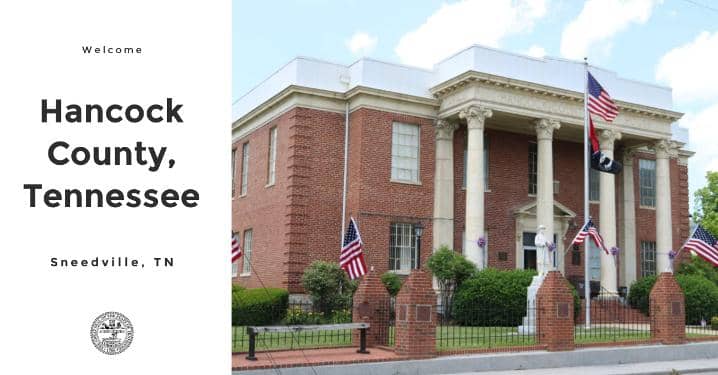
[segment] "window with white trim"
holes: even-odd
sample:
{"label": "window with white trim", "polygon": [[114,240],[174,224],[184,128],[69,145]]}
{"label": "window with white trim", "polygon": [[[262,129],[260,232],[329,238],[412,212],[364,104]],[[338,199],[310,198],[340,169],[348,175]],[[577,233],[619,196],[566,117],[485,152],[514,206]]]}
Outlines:
{"label": "window with white trim", "polygon": [[248,229],[244,231],[243,236],[242,257],[243,261],[242,270],[242,275],[249,275],[251,271],[252,246],[253,238],[253,229]]}
{"label": "window with white trim", "polygon": [[277,128],[276,126],[270,129],[270,134],[268,156],[268,166],[267,185],[272,185],[275,183],[276,161],[276,156],[277,148],[276,150],[277,134]]}
{"label": "window with white trim", "polygon": [[639,182],[640,204],[642,206],[651,207],[655,207],[656,183],[656,160],[639,159]]}
{"label": "window with white trim", "polygon": [[397,181],[402,181],[419,183],[419,126],[417,125],[393,122],[392,139],[392,156],[391,179]]}
{"label": "window with white trim", "polygon": [[236,261],[232,263],[232,276],[233,278],[237,276],[238,274],[239,265],[239,261]]}
{"label": "window with white trim", "polygon": [[656,274],[656,243],[653,241],[640,241],[641,270],[641,277],[650,276]]}
{"label": "window with white trim", "polygon": [[389,269],[395,271],[409,272],[416,264],[416,237],[414,234],[414,225],[409,223],[392,223],[390,229],[390,242],[389,265]]}
{"label": "window with white trim", "polygon": [[243,196],[247,194],[248,176],[249,152],[249,143],[244,143],[242,147],[242,163],[241,180],[240,195]]}
{"label": "window with white trim", "polygon": [[232,167],[231,176],[232,188],[231,186],[232,197],[236,196],[235,195],[236,185],[236,149],[232,149],[231,169]]}

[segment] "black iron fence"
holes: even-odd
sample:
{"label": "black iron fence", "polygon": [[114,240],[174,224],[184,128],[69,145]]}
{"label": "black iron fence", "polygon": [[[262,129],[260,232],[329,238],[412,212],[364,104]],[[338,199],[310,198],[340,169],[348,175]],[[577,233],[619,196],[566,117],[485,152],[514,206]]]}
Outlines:
{"label": "black iron fence", "polygon": [[[585,313],[585,300],[582,301],[582,307],[579,315],[575,317],[576,324],[574,330],[575,344],[603,343],[651,340],[650,318],[647,313],[638,308],[631,307],[624,297],[618,294],[609,293],[602,289],[600,294],[590,302],[590,324],[586,324]],[[637,306],[643,306],[639,302]]]}
{"label": "black iron fence", "polygon": [[488,349],[493,348],[536,345],[535,332],[536,328],[536,309],[534,305],[528,306],[525,301],[522,305],[509,307],[492,305],[456,306],[450,313],[441,305],[437,305],[438,319],[436,340],[438,350],[445,351],[471,349]]}
{"label": "black iron fence", "polygon": [[[264,321],[258,324],[254,323],[234,326],[232,328],[232,352],[247,352],[249,347],[249,334],[246,326],[310,325],[350,323],[352,319],[351,308],[339,309],[321,312],[310,303],[290,303],[285,310],[268,312],[264,311],[256,313],[274,317],[269,321]],[[256,337],[256,351],[305,348],[348,346],[352,345],[352,329],[333,329],[331,330],[302,331],[296,332],[266,332],[258,333]]]}
{"label": "black iron fence", "polygon": [[718,317],[713,318],[709,312],[701,311],[701,309],[695,309],[698,311],[686,311],[686,337],[690,339],[700,338],[703,339],[714,339],[718,340]]}

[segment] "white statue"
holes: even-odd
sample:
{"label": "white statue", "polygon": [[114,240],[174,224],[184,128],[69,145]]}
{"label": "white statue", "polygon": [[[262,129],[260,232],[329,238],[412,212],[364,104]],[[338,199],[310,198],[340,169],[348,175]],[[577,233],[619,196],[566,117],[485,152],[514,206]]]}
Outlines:
{"label": "white statue", "polygon": [[548,246],[548,242],[545,236],[544,232],[546,228],[544,225],[539,225],[537,229],[537,233],[535,237],[536,255],[537,266],[537,270],[539,275],[545,275],[551,268],[551,262],[549,261]]}

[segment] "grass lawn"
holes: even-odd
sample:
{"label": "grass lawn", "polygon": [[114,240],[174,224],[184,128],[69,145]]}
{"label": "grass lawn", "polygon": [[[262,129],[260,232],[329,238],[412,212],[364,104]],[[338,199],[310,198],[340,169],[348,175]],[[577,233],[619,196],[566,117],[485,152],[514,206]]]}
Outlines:
{"label": "grass lawn", "polygon": [[520,334],[516,327],[478,327],[456,326],[441,326],[437,328],[437,349],[441,351],[461,349],[477,348],[475,349],[519,346],[527,346],[536,344],[535,336],[526,334]]}
{"label": "grass lawn", "polygon": [[574,333],[575,343],[578,344],[628,341],[649,340],[650,338],[650,329],[634,329],[611,327],[602,327],[598,326],[591,329],[586,329],[581,326],[576,326]]}

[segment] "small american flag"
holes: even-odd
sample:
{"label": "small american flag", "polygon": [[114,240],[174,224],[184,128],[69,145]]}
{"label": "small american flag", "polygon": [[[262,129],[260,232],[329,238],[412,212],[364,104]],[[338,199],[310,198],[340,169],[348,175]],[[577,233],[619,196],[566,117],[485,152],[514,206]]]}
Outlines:
{"label": "small american flag", "polygon": [[707,231],[702,226],[698,225],[693,234],[685,244],[684,247],[692,250],[707,261],[711,263],[715,266],[718,266],[718,240]]}
{"label": "small american flag", "polygon": [[587,105],[589,112],[598,115],[608,122],[612,122],[618,114],[618,107],[608,93],[590,73],[588,73],[588,100]]}
{"label": "small american flag", "polygon": [[353,218],[350,218],[349,226],[344,236],[343,244],[340,256],[340,267],[346,271],[351,279],[353,280],[366,274],[367,267],[364,260],[363,251],[363,244],[356,224]]}
{"label": "small american flag", "polygon": [[242,250],[239,243],[239,239],[237,233],[233,233],[232,236],[231,247],[232,259],[232,263],[236,262],[242,255]]}
{"label": "small american flag", "polygon": [[572,241],[572,245],[578,245],[582,244],[587,236],[590,236],[595,244],[601,248],[606,254],[610,254],[604,243],[602,238],[598,230],[593,223],[591,219],[581,228],[581,229]]}

